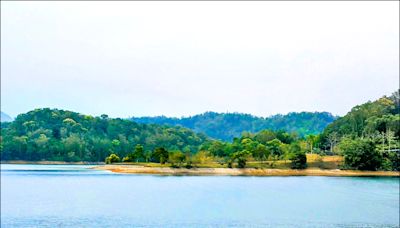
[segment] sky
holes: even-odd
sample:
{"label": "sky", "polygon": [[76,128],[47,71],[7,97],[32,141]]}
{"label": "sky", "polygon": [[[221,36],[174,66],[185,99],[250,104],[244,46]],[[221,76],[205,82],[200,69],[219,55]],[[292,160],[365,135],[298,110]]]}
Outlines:
{"label": "sky", "polygon": [[23,2],[1,1],[1,110],[14,117],[19,114],[38,108],[46,107],[64,109],[97,116],[105,113],[112,117],[149,116],[164,115],[177,117],[195,115],[206,111],[247,113],[264,117],[280,113],[307,111],[325,111],[344,116],[353,106],[393,93],[399,86],[399,1],[354,2],[334,1],[308,2],[180,2],[138,2],[132,1],[114,2],[110,1],[94,2],[59,1]]}

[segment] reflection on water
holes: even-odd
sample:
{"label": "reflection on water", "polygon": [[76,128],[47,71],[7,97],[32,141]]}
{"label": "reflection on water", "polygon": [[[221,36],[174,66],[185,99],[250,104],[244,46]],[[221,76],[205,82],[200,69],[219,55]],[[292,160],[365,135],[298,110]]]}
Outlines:
{"label": "reflection on water", "polygon": [[58,227],[62,226],[77,227],[123,227],[128,226],[163,227],[302,227],[399,227],[399,178],[314,177],[239,177],[217,176],[159,176],[114,174],[110,172],[89,169],[93,166],[71,165],[1,165],[1,227]]}

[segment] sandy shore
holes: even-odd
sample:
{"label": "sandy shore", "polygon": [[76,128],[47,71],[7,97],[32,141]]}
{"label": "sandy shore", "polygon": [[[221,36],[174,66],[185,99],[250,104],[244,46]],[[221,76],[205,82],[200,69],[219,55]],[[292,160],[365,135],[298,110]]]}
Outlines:
{"label": "sandy shore", "polygon": [[400,172],[388,171],[366,171],[344,170],[334,169],[336,170],[328,170],[312,168],[303,170],[281,169],[263,169],[247,168],[243,169],[233,168],[193,168],[191,169],[181,168],[148,167],[131,165],[103,165],[94,167],[94,169],[102,170],[106,170],[118,173],[133,174],[146,174],[169,175],[207,175],[212,176],[216,175],[231,176],[381,176],[400,177]]}

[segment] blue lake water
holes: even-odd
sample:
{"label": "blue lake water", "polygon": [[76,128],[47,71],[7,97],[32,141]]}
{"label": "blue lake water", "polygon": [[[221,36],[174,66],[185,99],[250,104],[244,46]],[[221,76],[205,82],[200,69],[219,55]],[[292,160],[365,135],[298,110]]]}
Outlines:
{"label": "blue lake water", "polygon": [[56,165],[1,165],[1,227],[174,227],[399,227],[399,178],[311,177],[240,177],[218,176],[162,176],[115,174],[110,172],[87,169],[90,166]]}

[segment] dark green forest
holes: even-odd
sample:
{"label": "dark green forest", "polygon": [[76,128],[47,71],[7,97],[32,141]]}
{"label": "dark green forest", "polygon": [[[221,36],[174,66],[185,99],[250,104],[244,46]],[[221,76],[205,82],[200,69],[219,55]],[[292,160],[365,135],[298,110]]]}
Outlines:
{"label": "dark green forest", "polygon": [[195,133],[188,129],[180,127],[170,127],[152,124],[140,124],[129,120],[108,118],[108,116],[94,117],[73,112],[55,109],[46,109],[37,109],[24,114],[18,115],[14,121],[9,123],[2,123],[1,136],[1,160],[8,160],[12,159],[31,160],[92,161],[104,161],[105,157],[112,153],[117,153],[121,156],[124,156],[131,152],[137,144],[144,145],[146,150],[152,150],[158,147],[164,147],[169,150],[179,150],[193,153],[197,151],[199,146],[208,141],[209,141],[205,135]]}
{"label": "dark green forest", "polygon": [[[174,167],[192,167],[201,164],[224,164],[228,167],[245,167],[250,162],[265,165],[259,167],[273,167],[276,161],[290,161],[290,168],[307,168],[306,153],[343,156],[344,160],[343,169],[376,170],[400,170],[400,117],[399,92],[397,91],[389,97],[385,96],[375,101],[356,106],[348,113],[332,122],[319,134],[309,134],[305,136],[291,131],[264,128],[256,132],[245,131],[230,141],[217,140],[201,133],[197,133],[185,127],[160,124],[146,124],[124,119],[114,119],[104,115],[97,117],[56,109],[37,109],[17,116],[15,120],[1,125],[1,160],[26,160],[30,161],[49,160],[59,161],[124,162],[142,162],[167,163]],[[244,119],[252,119],[252,125],[261,120],[249,115],[207,113],[196,117],[210,116],[206,122],[210,124],[221,118],[222,123],[226,122],[225,130],[232,136],[238,128],[234,122],[243,127]],[[307,124],[300,128],[305,128],[319,119],[323,119],[317,126],[325,125],[331,114],[320,114],[301,113],[284,116],[275,116],[276,120],[283,119],[281,123],[291,123],[303,116]],[[311,132],[316,129],[308,129],[303,132]],[[202,121],[191,121],[198,124]]]}
{"label": "dark green forest", "polygon": [[296,133],[301,137],[309,135],[313,135],[321,133],[328,124],[334,121],[337,118],[328,112],[303,112],[297,113],[293,112],[286,115],[276,115],[266,118],[253,116],[249,114],[233,113],[226,113],[206,112],[206,113],[189,117],[173,118],[163,116],[151,117],[131,117],[132,120],[139,123],[146,123],[163,124],[171,126],[182,126],[193,130],[196,132],[205,134],[212,138],[230,142],[234,137],[240,137],[243,132],[248,132],[255,133],[265,129],[276,130],[283,130],[292,133]]}

